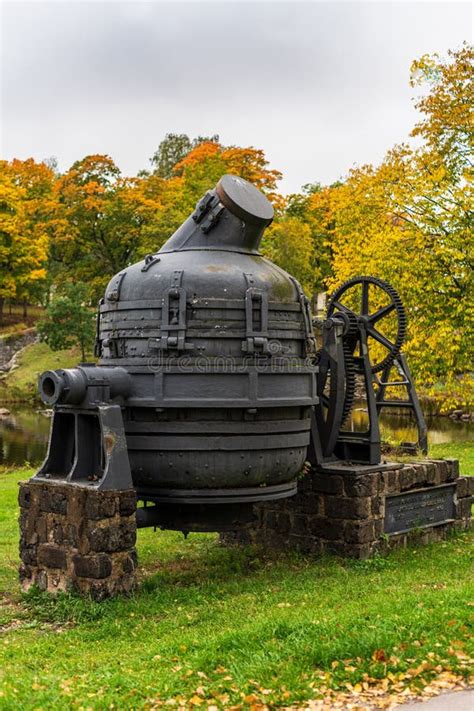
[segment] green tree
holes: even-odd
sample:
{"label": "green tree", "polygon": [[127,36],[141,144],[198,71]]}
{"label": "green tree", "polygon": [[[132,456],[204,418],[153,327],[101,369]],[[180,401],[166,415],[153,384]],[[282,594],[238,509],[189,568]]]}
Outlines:
{"label": "green tree", "polygon": [[154,174],[166,179],[172,178],[175,166],[181,161],[196,147],[200,144],[208,142],[219,143],[219,136],[215,135],[208,137],[199,136],[191,140],[186,134],[168,133],[160,144],[157,150],[153,155],[150,161],[152,165]]}
{"label": "green tree", "polygon": [[312,270],[313,252],[314,247],[310,227],[296,217],[287,217],[274,224],[264,233],[261,246],[261,251],[263,255],[287,271],[297,279],[305,290],[308,296],[312,296],[313,290],[314,278]]}
{"label": "green tree", "polygon": [[86,286],[81,284],[65,284],[60,293],[55,296],[46,310],[46,316],[38,324],[38,330],[41,340],[45,341],[53,350],[60,350],[77,345],[80,349],[82,362],[86,360],[86,354],[92,351],[95,333],[95,315],[94,310],[90,308],[88,300],[88,290]]}

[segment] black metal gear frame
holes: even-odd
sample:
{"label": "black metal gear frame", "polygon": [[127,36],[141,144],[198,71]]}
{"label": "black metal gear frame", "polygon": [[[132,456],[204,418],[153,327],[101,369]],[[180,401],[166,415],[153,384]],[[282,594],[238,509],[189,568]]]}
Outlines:
{"label": "black metal gear frame", "polygon": [[[386,356],[379,361],[371,364],[371,371],[375,373],[383,370],[392,363],[398,355],[405,340],[407,321],[406,314],[401,300],[397,292],[389,283],[375,277],[367,276],[358,276],[345,281],[334,293],[329,301],[327,314],[329,318],[341,312],[347,316],[352,324],[356,318],[357,322],[365,325],[367,336],[372,338],[386,348],[388,352]],[[377,323],[394,311],[397,317],[397,333],[393,342],[382,334],[376,327]],[[370,285],[383,291],[388,295],[390,301],[386,306],[382,307],[371,313],[370,309],[369,290]],[[343,303],[343,299],[351,289],[362,286],[362,292],[359,311],[354,310]],[[347,342],[354,353],[359,338],[352,328],[347,335]]]}

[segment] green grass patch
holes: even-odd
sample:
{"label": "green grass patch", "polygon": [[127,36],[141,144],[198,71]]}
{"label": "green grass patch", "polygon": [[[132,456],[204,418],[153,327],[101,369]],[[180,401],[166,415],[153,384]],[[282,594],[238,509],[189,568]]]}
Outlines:
{"label": "green grass patch", "polygon": [[[466,476],[474,476],[474,441],[466,441],[462,442],[454,442],[438,444],[429,444],[428,459],[440,459],[444,458],[451,459],[457,459],[459,462],[460,474]],[[390,450],[385,456],[385,461],[398,461],[402,463],[409,463],[413,461],[422,461],[427,458],[423,455],[401,454],[398,452],[392,453]]]}
{"label": "green grass patch", "polygon": [[474,441],[469,442],[456,442],[430,445],[429,452],[429,456],[435,458],[449,458],[458,459],[460,464],[460,470],[461,474],[474,476]]}
{"label": "green grass patch", "polygon": [[38,377],[44,370],[51,369],[72,367],[78,364],[80,360],[80,354],[77,348],[54,351],[44,342],[33,344],[24,349],[18,357],[18,367],[11,371],[0,383],[0,402],[23,402],[38,399],[37,390]]}
{"label": "green grass patch", "polygon": [[152,708],[171,699],[187,708],[211,705],[225,708],[238,703],[247,708],[258,699],[271,707],[299,703],[324,693],[324,689],[346,690],[348,685],[386,679],[389,686],[408,678],[412,689],[425,684],[441,670],[467,675],[466,656],[472,643],[472,607],[467,606],[472,592],[472,535],[463,533],[435,546],[412,548],[362,562],[327,557],[313,561],[293,555],[272,556],[256,548],[222,548],[214,535],[191,535],[187,540],[175,532],[139,531],[138,545],[142,589],[132,597],[97,603],[70,595],[53,598],[37,592],[21,596],[17,582],[17,482],[30,471],[0,474],[0,592],[3,602],[0,650],[0,705],[1,709]]}

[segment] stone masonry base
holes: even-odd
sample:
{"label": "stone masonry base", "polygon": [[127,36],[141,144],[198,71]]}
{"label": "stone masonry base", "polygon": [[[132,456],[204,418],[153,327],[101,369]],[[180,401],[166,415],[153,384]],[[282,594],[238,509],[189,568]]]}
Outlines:
{"label": "stone masonry base", "polygon": [[30,481],[20,483],[19,499],[20,509],[20,580],[23,590],[27,590],[33,585],[50,592],[75,590],[99,600],[118,593],[130,593],[136,586],[136,496],[134,490],[114,491],[98,491],[68,484]]}
{"label": "stone masonry base", "polygon": [[[254,543],[278,549],[296,549],[309,554],[318,554],[329,551],[348,557],[363,559],[384,548],[406,546],[409,541],[428,543],[443,539],[450,531],[468,528],[471,520],[471,504],[474,493],[474,477],[460,477],[458,462],[454,460],[427,460],[401,464],[389,464],[370,467],[356,466],[336,466],[320,471],[310,470],[299,481],[297,494],[291,498],[256,506],[257,524],[249,529],[221,535],[223,543]],[[453,520],[448,522],[403,533],[386,535],[384,531],[386,497],[419,489],[429,489],[449,482],[455,483]]]}

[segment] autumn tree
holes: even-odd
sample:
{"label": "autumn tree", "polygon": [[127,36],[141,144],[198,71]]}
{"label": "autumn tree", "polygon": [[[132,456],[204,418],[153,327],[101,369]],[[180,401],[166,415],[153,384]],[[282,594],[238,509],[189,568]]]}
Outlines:
{"label": "autumn tree", "polygon": [[5,298],[27,299],[35,292],[35,288],[45,280],[48,243],[48,237],[45,225],[48,218],[50,206],[49,200],[52,188],[53,173],[45,164],[39,164],[30,159],[25,161],[0,162],[0,320],[3,312],[3,305]]}
{"label": "autumn tree", "polygon": [[407,349],[415,372],[425,385],[440,379],[451,381],[472,368],[474,315],[472,301],[474,260],[472,234],[472,156],[469,150],[469,120],[473,107],[473,50],[465,45],[460,51],[450,53],[446,60],[426,56],[413,64],[413,80],[427,88],[416,104],[423,117],[412,133],[422,142],[415,148],[403,144],[392,149],[379,167],[365,166],[351,171],[345,184],[330,192],[330,208],[334,222],[333,258],[334,284],[358,273],[371,273],[388,279],[400,292],[408,308],[410,327]]}
{"label": "autumn tree", "polygon": [[30,248],[30,260],[29,269],[25,269],[17,278],[15,297],[25,302],[30,301],[36,302],[43,301],[48,284],[47,266],[48,242],[48,224],[54,214],[55,208],[53,190],[55,179],[54,169],[45,161],[36,163],[32,158],[22,161],[14,158],[8,165],[8,172],[15,184],[23,189],[23,210],[22,233]]}
{"label": "autumn tree", "polygon": [[55,278],[79,281],[89,284],[91,297],[96,300],[100,297],[110,276],[142,256],[141,241],[141,230],[150,213],[156,209],[155,201],[148,199],[143,189],[143,178],[123,178],[119,169],[109,156],[93,155],[78,161],[63,175],[57,181],[55,187],[57,209],[54,219],[50,221],[51,243],[51,266]]}

